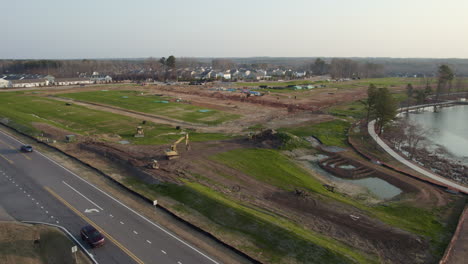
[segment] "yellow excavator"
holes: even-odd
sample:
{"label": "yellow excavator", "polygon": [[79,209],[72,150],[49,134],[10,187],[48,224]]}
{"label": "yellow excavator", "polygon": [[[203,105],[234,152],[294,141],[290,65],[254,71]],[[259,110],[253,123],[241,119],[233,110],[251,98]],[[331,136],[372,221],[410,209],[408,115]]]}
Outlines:
{"label": "yellow excavator", "polygon": [[170,160],[178,158],[180,156],[177,150],[177,145],[185,139],[186,150],[188,150],[190,149],[189,142],[189,134],[187,133],[182,137],[180,138],[175,142],[171,145],[171,149],[166,150],[165,154],[167,159]]}

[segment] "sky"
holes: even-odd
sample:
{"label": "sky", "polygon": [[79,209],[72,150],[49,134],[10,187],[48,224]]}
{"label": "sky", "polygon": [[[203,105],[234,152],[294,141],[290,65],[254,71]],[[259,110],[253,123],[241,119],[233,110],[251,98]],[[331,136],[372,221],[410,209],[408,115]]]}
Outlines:
{"label": "sky", "polygon": [[282,57],[381,57],[468,58],[468,0],[241,0],[18,0],[0,0],[0,59],[134,58],[159,57],[171,55],[178,57],[255,57],[259,56]]}

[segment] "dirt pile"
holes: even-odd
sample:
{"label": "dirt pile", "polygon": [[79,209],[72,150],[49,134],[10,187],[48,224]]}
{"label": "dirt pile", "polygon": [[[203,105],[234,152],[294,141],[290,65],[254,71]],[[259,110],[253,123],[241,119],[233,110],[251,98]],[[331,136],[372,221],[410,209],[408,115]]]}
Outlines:
{"label": "dirt pile", "polygon": [[146,183],[151,184],[155,184],[159,183],[163,180],[169,180],[172,178],[166,179],[159,179],[155,177],[150,173],[146,172],[146,168],[149,168],[149,164],[152,162],[152,158],[143,158],[145,157],[131,155],[131,153],[126,152],[107,144],[100,142],[90,141],[86,141],[78,144],[79,148],[99,155],[126,168],[131,174],[140,180]]}

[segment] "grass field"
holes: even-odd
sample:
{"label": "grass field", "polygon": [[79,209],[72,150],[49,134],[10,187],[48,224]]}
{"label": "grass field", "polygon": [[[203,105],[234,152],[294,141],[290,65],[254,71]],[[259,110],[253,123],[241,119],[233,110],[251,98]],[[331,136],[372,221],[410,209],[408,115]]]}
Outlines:
{"label": "grass field", "polygon": [[[0,223],[0,263],[17,264],[71,264],[76,263],[71,252],[71,247],[75,245],[63,234],[56,229],[43,226],[32,226],[16,223]],[[91,263],[80,251],[77,255],[79,263],[86,264]],[[32,243],[36,239],[40,239],[40,243],[36,244]]]}
{"label": "grass field", "polygon": [[[371,215],[393,226],[398,227],[423,236],[429,237],[433,248],[434,254],[441,255],[450,238],[450,234],[454,231],[455,226],[442,224],[440,212],[442,208],[436,208],[429,210],[418,208],[402,202],[397,202],[387,203],[386,205],[370,206],[363,204],[358,201],[325,190],[320,182],[277,151],[261,149],[242,149],[227,152],[216,155],[212,159],[234,168],[259,180],[276,186],[285,189],[290,189],[295,187],[304,188],[318,194],[329,198],[355,207],[368,212]],[[448,207],[458,206],[454,204]]]}
{"label": "grass field", "polygon": [[[124,139],[128,140],[135,144],[166,144],[171,142],[180,137],[180,135],[176,134],[177,130],[169,126],[156,124],[149,122],[144,126],[145,134],[145,138],[133,138],[137,126],[141,125],[141,120],[136,119],[107,112],[99,111],[76,105],[67,106],[65,103],[41,97],[26,95],[22,93],[2,93],[0,96],[0,118],[7,118],[13,120],[11,125],[24,132],[36,136],[39,132],[31,123],[44,123],[82,135],[92,135],[107,134],[118,135]],[[230,138],[222,134],[210,133],[191,133],[190,137],[192,141],[202,141],[223,139]]]}
{"label": "grass field", "polygon": [[141,92],[135,91],[112,91],[103,90],[97,91],[75,93],[61,94],[59,96],[70,98],[78,100],[106,104],[126,109],[147,113],[168,117],[188,122],[212,125],[222,124],[221,123],[239,118],[241,116],[212,109],[208,109],[180,102],[175,102],[173,98],[164,97],[152,95],[141,95]]}
{"label": "grass field", "polygon": [[126,183],[153,197],[165,196],[182,203],[172,207],[180,213],[191,214],[201,214],[211,222],[210,226],[217,232],[229,235],[233,233],[242,235],[244,241],[236,246],[246,251],[256,254],[261,254],[261,259],[266,259],[266,263],[289,263],[287,258],[294,258],[301,263],[308,263],[312,259],[318,263],[377,263],[375,258],[359,253],[337,241],[303,228],[279,216],[256,207],[232,201],[227,197],[204,186],[194,182],[186,182],[184,186],[170,184],[164,185],[148,185],[132,179]]}
{"label": "grass field", "polygon": [[355,80],[340,82],[331,82],[327,83],[327,87],[336,88],[351,88],[368,87],[371,83],[379,87],[386,87],[390,89],[393,87],[404,87],[410,83],[414,85],[412,86],[418,85],[422,85],[420,78],[406,78],[390,77],[385,78],[371,78],[367,79]]}
{"label": "grass field", "polygon": [[279,131],[283,131],[288,132],[297,136],[302,137],[313,136],[317,138],[324,144],[330,146],[334,146],[347,147],[346,133],[351,123],[341,120],[333,120],[317,124],[310,125],[297,127],[279,129]]}
{"label": "grass field", "polygon": [[422,85],[420,78],[408,78],[390,77],[385,78],[373,78],[357,80],[343,81],[345,82],[320,81],[298,80],[279,82],[237,82],[236,85],[238,86],[253,87],[258,87],[261,85],[265,85],[271,87],[285,87],[289,85],[293,85],[324,84],[328,87],[335,88],[346,88],[363,87],[367,87],[371,84],[375,84],[376,86],[389,88],[399,86],[405,86],[409,83],[416,85]]}

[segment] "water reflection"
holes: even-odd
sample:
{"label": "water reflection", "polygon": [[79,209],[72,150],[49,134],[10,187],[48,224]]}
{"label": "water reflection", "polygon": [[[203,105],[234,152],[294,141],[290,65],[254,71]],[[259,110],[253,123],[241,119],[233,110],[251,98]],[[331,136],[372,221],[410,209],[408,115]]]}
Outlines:
{"label": "water reflection", "polygon": [[440,111],[436,113],[429,111],[417,113],[413,113],[409,115],[410,120],[420,124],[425,128],[430,129],[434,132],[427,136],[434,143],[442,146],[455,155],[461,158],[468,158],[468,105],[461,105],[459,106],[448,107],[440,109]]}
{"label": "water reflection", "polygon": [[310,167],[312,169],[321,175],[325,176],[333,181],[347,182],[361,186],[367,188],[372,194],[381,199],[390,199],[400,194],[402,190],[395,186],[379,178],[373,177],[369,178],[357,179],[345,179],[337,177],[331,174],[319,167],[315,161],[309,161]]}

